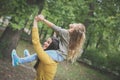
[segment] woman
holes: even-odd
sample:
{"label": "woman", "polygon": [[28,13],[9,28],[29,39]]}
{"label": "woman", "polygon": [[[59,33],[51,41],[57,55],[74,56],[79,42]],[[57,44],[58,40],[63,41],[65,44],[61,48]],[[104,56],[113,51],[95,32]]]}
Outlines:
{"label": "woman", "polygon": [[39,37],[38,29],[37,22],[37,17],[34,21],[32,31],[32,40],[34,48],[40,61],[40,64],[39,62],[38,66],[36,70],[37,72],[36,76],[36,80],[53,80],[54,77],[56,72],[57,66],[57,62],[56,62],[50,57],[49,56],[44,50],[41,45],[39,41],[40,40]]}
{"label": "woman", "polygon": [[[37,22],[38,21],[37,18],[35,18],[33,23],[32,34],[32,42],[37,55],[39,60],[40,60],[40,61],[37,68],[36,69],[37,73],[36,71],[37,75],[36,73],[36,79],[34,80],[53,80],[56,72],[57,66],[57,62],[52,59],[44,50],[41,45],[39,41],[40,41],[39,36]],[[15,59],[16,57],[16,53],[14,51],[16,50],[13,50],[12,57],[12,59]],[[44,47],[46,47],[45,45]]]}

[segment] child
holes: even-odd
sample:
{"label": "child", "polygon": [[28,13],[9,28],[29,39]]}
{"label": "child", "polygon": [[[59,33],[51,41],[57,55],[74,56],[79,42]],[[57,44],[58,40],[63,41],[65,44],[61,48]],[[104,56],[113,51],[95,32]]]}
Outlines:
{"label": "child", "polygon": [[44,16],[40,14],[41,15],[38,15],[37,19],[42,22],[46,24],[47,25],[55,31],[59,37],[59,50],[57,50],[58,54],[62,55],[64,59],[66,59],[72,62],[73,62],[79,57],[81,52],[82,52],[82,48],[85,41],[85,30],[86,32],[85,27],[82,23],[77,23],[69,24],[69,29],[67,30],[57,26],[51,22],[44,18]]}

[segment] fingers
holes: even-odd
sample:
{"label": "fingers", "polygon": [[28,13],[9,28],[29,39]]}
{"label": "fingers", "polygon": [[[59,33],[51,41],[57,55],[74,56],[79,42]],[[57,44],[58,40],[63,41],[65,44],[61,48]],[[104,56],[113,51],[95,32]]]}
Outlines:
{"label": "fingers", "polygon": [[37,16],[35,16],[34,21],[38,22],[38,20]]}
{"label": "fingers", "polygon": [[35,18],[36,21],[39,21],[39,19],[37,15]]}
{"label": "fingers", "polygon": [[40,14],[40,15],[35,16],[34,20],[35,19],[38,23],[38,21],[43,21],[44,20],[44,16]]}
{"label": "fingers", "polygon": [[38,18],[41,22],[42,21],[44,20],[44,16],[40,14],[39,16],[38,14]]}

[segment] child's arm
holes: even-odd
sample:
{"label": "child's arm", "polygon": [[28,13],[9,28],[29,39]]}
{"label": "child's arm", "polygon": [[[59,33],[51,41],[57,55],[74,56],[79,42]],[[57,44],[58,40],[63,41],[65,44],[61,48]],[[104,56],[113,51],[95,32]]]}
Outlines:
{"label": "child's arm", "polygon": [[44,16],[40,14],[39,16],[38,14],[38,20],[41,21],[42,21],[49,27],[55,26],[55,24],[51,22],[44,18]]}

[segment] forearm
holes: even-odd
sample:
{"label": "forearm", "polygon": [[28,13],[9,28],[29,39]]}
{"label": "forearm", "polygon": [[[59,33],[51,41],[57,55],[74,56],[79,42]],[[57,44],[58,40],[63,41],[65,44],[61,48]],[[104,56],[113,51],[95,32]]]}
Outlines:
{"label": "forearm", "polygon": [[34,28],[37,28],[38,27],[37,22],[38,21],[34,20],[33,25]]}
{"label": "forearm", "polygon": [[46,19],[44,19],[43,22],[44,23],[49,27],[51,27],[55,25],[56,24],[54,24]]}

